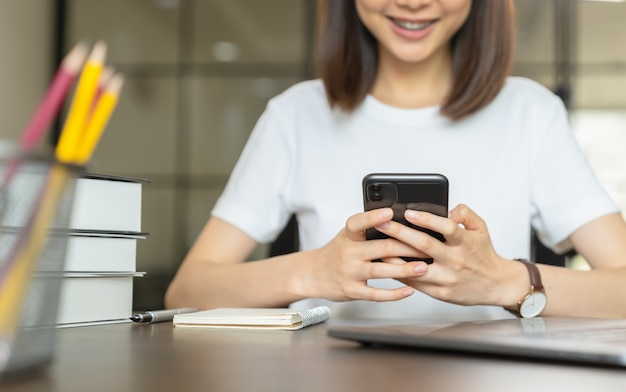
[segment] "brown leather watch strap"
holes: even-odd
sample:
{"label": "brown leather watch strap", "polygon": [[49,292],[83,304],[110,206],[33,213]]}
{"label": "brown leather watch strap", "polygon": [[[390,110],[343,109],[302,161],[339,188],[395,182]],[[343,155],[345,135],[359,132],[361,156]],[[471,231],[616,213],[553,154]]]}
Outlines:
{"label": "brown leather watch strap", "polygon": [[528,293],[521,299],[516,303],[517,307],[515,310],[505,307],[504,309],[517,316],[518,317],[523,317],[521,314],[521,309],[524,302],[529,296],[536,292],[544,292],[544,288],[542,282],[540,273],[536,265],[532,262],[525,259],[516,258],[515,261],[518,261],[525,265],[529,273],[530,281],[530,288]]}
{"label": "brown leather watch strap", "polygon": [[535,263],[529,261],[525,259],[516,258],[515,260],[520,262],[524,264],[527,268],[529,272],[531,288],[537,291],[540,291],[544,289],[542,282],[540,273]]}

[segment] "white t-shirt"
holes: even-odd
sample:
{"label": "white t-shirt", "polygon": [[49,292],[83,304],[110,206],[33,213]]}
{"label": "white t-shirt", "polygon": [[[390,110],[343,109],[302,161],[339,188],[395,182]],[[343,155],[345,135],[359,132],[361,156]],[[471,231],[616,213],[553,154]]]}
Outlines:
{"label": "white t-shirt", "polygon": [[[531,223],[546,245],[557,251],[565,251],[571,246],[563,241],[580,226],[599,217],[619,210],[599,184],[572,134],[565,109],[560,99],[544,87],[527,79],[511,77],[493,102],[477,113],[455,123],[440,114],[439,107],[404,109],[388,106],[369,95],[357,110],[350,114],[329,107],[321,81],[317,80],[299,83],[271,100],[252,133],[224,191],[212,213],[239,228],[261,243],[272,241],[278,236],[291,214],[297,214],[301,250],[315,249],[325,245],[343,228],[348,217],[363,210],[361,181],[366,174],[375,172],[442,173],[450,180],[449,208],[462,203],[467,205],[486,221],[496,253],[508,259],[529,257]],[[334,313],[344,317],[436,319],[460,320],[501,317],[508,314],[499,307],[479,306],[461,306],[445,303],[418,292],[402,301],[380,303],[357,301],[330,304]],[[400,285],[396,280],[384,279],[369,282],[375,287],[395,287]],[[294,306],[314,305],[309,300]]]}

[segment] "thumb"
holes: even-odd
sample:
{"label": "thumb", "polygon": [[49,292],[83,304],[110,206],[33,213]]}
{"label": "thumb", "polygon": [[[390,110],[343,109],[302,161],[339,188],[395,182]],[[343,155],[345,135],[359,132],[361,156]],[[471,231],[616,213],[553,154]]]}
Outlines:
{"label": "thumb", "polygon": [[449,216],[452,220],[458,224],[462,225],[467,230],[486,230],[486,225],[483,219],[477,215],[474,211],[464,204],[460,204],[450,211]]}

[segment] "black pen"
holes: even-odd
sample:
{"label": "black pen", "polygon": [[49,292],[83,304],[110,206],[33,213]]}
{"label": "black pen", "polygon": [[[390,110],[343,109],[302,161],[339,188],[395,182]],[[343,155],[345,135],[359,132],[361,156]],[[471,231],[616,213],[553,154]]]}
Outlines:
{"label": "black pen", "polygon": [[173,309],[153,311],[147,311],[143,313],[133,315],[130,319],[135,322],[144,323],[153,323],[173,320],[174,315],[178,314],[195,312],[198,309],[194,308],[176,308],[178,309]]}

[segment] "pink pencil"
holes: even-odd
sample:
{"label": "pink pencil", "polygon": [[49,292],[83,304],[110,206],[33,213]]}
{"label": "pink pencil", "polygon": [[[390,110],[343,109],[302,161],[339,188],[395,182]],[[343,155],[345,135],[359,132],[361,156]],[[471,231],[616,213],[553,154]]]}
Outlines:
{"label": "pink pencil", "polygon": [[66,56],[62,62],[53,80],[44,97],[25,130],[20,141],[20,148],[21,152],[27,152],[32,150],[37,144],[60,109],[75,78],[80,71],[88,52],[88,47],[83,43],[78,43]]}
{"label": "pink pencil", "polygon": [[[19,151],[21,155],[29,152],[33,150],[51,123],[58,113],[70,89],[75,78],[81,69],[88,52],[88,48],[86,44],[82,43],[78,43],[66,56],[61,63],[45,95],[27,126],[20,140]],[[20,157],[18,156],[10,160],[7,164],[2,181],[0,185],[0,192],[3,192],[9,185],[20,163]],[[2,215],[5,203],[0,194],[0,218]]]}

